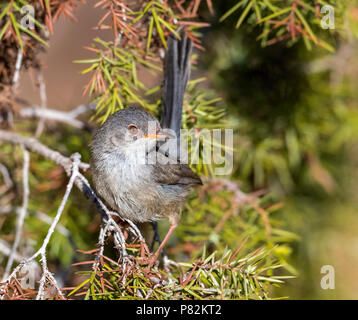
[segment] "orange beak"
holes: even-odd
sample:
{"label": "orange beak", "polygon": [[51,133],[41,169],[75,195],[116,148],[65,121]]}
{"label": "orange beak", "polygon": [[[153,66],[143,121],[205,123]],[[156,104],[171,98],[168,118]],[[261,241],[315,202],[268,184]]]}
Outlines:
{"label": "orange beak", "polygon": [[147,139],[149,138],[152,139],[168,139],[172,138],[172,136],[163,132],[160,131],[154,134],[150,134],[145,136],[142,136]]}

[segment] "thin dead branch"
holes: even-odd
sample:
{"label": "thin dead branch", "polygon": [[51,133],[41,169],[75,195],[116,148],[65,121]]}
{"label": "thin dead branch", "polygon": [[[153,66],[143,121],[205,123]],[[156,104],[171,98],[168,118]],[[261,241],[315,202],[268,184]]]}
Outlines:
{"label": "thin dead branch", "polygon": [[[46,146],[38,141],[38,139],[25,137],[21,135],[16,133],[12,133],[4,130],[0,130],[0,141],[6,141],[15,144],[22,145],[29,150],[39,154],[53,161],[57,164],[62,166],[68,174],[70,171],[72,166],[72,162],[70,158],[64,156],[58,152],[51,149]],[[81,162],[79,164],[79,168],[83,170],[89,169],[89,164]]]}
{"label": "thin dead branch", "polygon": [[22,234],[22,230],[25,218],[27,211],[28,202],[29,198],[29,186],[28,177],[30,158],[29,152],[21,145],[24,159],[23,170],[23,200],[21,208],[18,217],[16,228],[15,238],[4,273],[3,280],[7,278],[11,269],[14,259]]}
{"label": "thin dead branch", "polygon": [[36,130],[35,137],[38,138],[41,134],[44,128],[45,124],[45,119],[43,116],[44,112],[47,108],[47,102],[46,85],[43,74],[41,70],[37,70],[37,77],[39,85],[40,98],[41,102],[41,110],[38,125]]}
{"label": "thin dead branch", "polygon": [[57,213],[52,223],[44,240],[40,249],[29,258],[24,260],[15,268],[11,274],[4,279],[1,288],[2,292],[6,290],[6,286],[9,284],[12,279],[16,278],[17,273],[20,271],[23,266],[33,262],[39,255],[41,258],[42,272],[42,276],[40,282],[40,286],[37,295],[36,299],[41,300],[45,298],[45,286],[48,281],[56,290],[61,299],[65,299],[65,298],[60,289],[55,278],[53,276],[49,270],[47,265],[46,250],[49,242],[63,211],[66,204],[69,196],[74,184],[76,178],[79,173],[80,156],[77,152],[70,158],[73,164],[71,170],[72,171],[70,179],[68,185],[67,185],[65,194],[57,211]]}

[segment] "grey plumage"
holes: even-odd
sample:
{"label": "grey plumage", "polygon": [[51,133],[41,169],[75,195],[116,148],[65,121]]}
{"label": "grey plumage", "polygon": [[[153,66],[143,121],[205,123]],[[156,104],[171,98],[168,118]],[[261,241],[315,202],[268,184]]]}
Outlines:
{"label": "grey plumage", "polygon": [[[151,145],[157,142],[153,139],[144,138],[148,135],[148,122],[155,122],[160,131],[160,125],[153,117],[144,111],[136,108],[127,108],[117,112],[110,117],[94,135],[90,144],[91,154],[91,167],[93,180],[96,191],[107,203],[111,208],[117,211],[124,218],[137,222],[150,221],[165,217],[177,219],[183,205],[193,186],[202,183],[200,179],[187,165],[179,164],[142,163],[139,158],[142,153],[136,153],[146,142],[148,151]],[[132,140],[126,138],[128,127],[132,123],[140,128],[140,134]],[[156,156],[160,159],[165,156],[157,152]]]}
{"label": "grey plumage", "polygon": [[[164,69],[164,82],[162,98],[162,107],[161,124],[149,114],[142,110],[135,108],[128,108],[121,110],[110,116],[94,135],[90,144],[92,176],[95,188],[100,197],[114,210],[118,212],[121,217],[137,223],[144,223],[167,217],[171,225],[169,230],[153,257],[157,257],[177,225],[181,211],[193,186],[202,184],[201,179],[186,165],[180,163],[180,133],[182,118],[182,110],[184,94],[189,77],[190,69],[189,57],[191,52],[192,43],[182,31],[180,40],[170,35]],[[177,140],[173,141],[177,151],[174,162],[168,162],[168,155],[160,151],[162,143],[155,139],[150,138],[153,134],[148,123],[155,124],[156,130],[155,134],[166,128],[174,130],[176,134]],[[139,127],[140,133],[134,135],[129,132]],[[152,163],[148,160],[154,153],[156,161]],[[146,161],[140,161],[144,157]]]}

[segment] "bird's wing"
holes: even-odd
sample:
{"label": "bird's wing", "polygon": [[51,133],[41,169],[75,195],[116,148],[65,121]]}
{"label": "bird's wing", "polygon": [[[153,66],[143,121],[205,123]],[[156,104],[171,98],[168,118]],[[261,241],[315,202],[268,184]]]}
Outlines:
{"label": "bird's wing", "polygon": [[162,185],[174,185],[178,184],[187,185],[201,185],[202,182],[199,176],[191,170],[189,166],[185,164],[168,164],[164,165],[156,164],[153,167],[152,175],[155,182]]}
{"label": "bird's wing", "polygon": [[[156,183],[160,184],[167,185],[177,184],[192,185],[202,185],[202,182],[199,176],[186,164],[180,163],[179,158],[178,160],[170,156],[170,154],[164,153],[158,146],[154,146],[151,152],[155,152],[156,163],[151,165],[152,167],[152,174]],[[147,155],[147,159],[149,163],[149,161],[148,154]]]}

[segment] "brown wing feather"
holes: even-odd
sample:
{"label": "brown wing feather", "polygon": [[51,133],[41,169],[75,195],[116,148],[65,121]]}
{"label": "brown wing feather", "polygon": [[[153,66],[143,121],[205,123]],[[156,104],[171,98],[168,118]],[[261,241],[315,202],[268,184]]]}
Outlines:
{"label": "brown wing feather", "polygon": [[202,182],[199,176],[191,170],[189,166],[184,164],[170,164],[166,165],[153,165],[153,178],[158,184],[167,185],[183,184],[184,185],[201,185]]}

